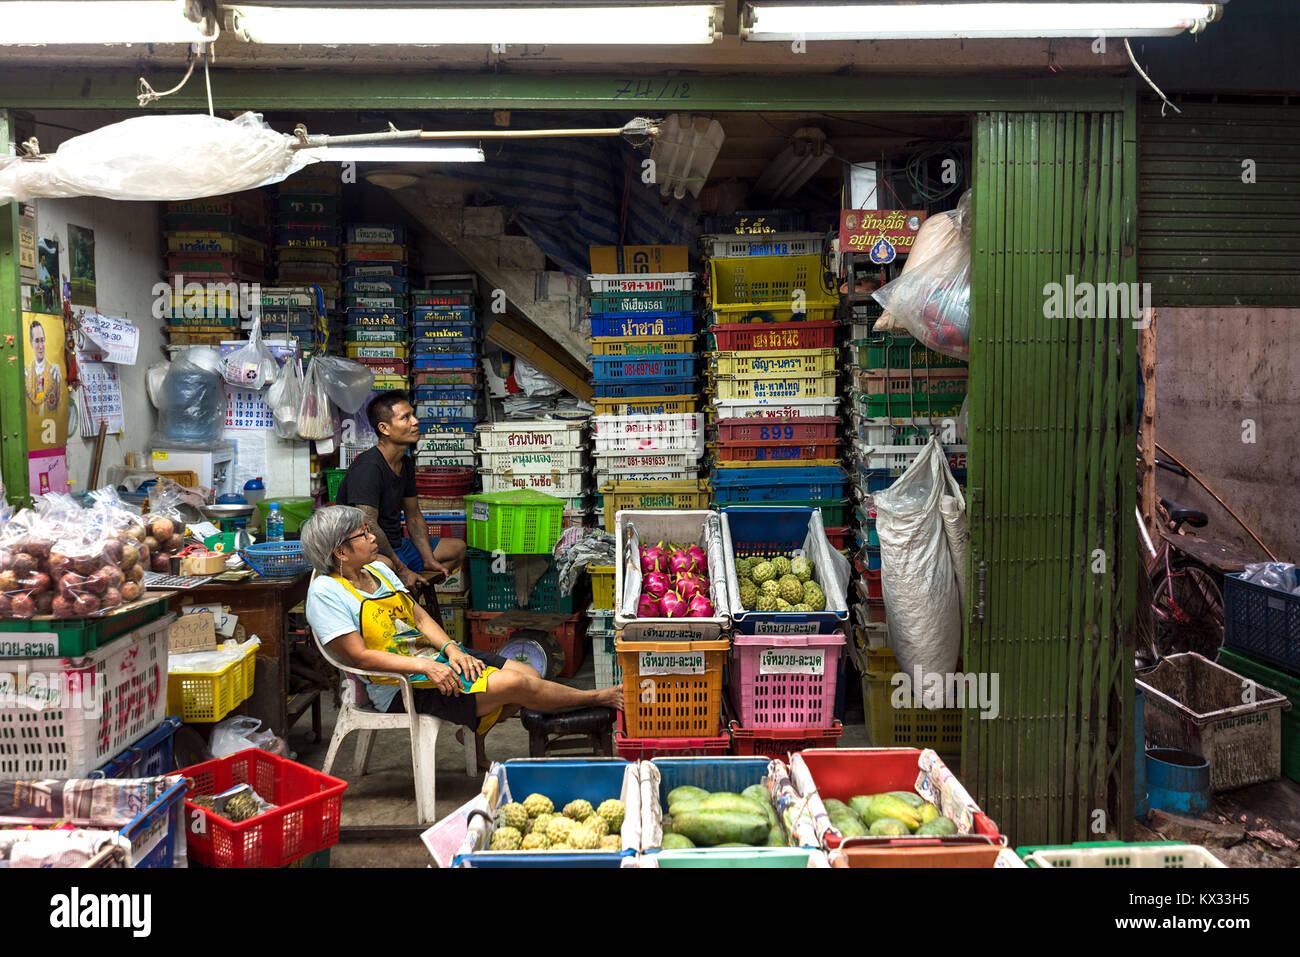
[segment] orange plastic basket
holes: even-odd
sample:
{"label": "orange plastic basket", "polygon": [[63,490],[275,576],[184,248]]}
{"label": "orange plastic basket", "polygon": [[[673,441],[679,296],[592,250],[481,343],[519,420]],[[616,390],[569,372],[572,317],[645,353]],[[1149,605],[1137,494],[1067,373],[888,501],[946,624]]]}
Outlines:
{"label": "orange plastic basket", "polygon": [[630,738],[708,737],[716,735],[721,721],[723,669],[731,643],[724,640],[671,642],[617,641],[615,647],[621,668],[625,699],[626,734]]}

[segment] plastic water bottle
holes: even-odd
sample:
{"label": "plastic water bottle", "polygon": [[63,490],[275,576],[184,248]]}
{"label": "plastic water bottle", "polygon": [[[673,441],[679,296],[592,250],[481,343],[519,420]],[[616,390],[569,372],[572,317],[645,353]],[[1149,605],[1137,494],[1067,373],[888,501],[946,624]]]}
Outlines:
{"label": "plastic water bottle", "polygon": [[278,503],[272,503],[269,508],[266,524],[266,542],[282,542],[284,538],[284,522]]}

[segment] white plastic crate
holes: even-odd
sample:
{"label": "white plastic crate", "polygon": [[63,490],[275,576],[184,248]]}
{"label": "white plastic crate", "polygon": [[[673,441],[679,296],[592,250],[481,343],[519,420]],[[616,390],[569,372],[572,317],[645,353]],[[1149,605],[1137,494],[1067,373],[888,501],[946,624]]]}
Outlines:
{"label": "white plastic crate", "polygon": [[689,291],[694,289],[695,273],[630,273],[628,274],[595,274],[588,276],[591,292],[596,294],[607,293],[657,292]]}
{"label": "white plastic crate", "polygon": [[475,430],[479,448],[486,450],[544,449],[551,448],[578,448],[582,446],[585,432],[585,422],[550,420],[529,420],[504,423],[479,424]]}
{"label": "white plastic crate", "polygon": [[1103,847],[1075,847],[1045,848],[1029,854],[1026,860],[1042,867],[1109,868],[1225,868],[1226,866],[1203,847],[1189,844],[1154,844],[1150,845],[1118,845]]}
{"label": "white plastic crate", "polygon": [[751,418],[785,418],[834,417],[838,414],[839,399],[834,397],[824,398],[800,398],[766,401],[719,399],[714,403],[718,419]]}
{"label": "white plastic crate", "polygon": [[373,447],[374,443],[364,445],[342,442],[340,449],[340,467],[345,469],[349,467],[356,458],[362,453]]}
{"label": "white plastic crate", "polygon": [[168,629],[177,616],[172,612],[79,658],[14,659],[0,663],[0,781],[81,778],[160,725],[166,713],[167,687]]}
{"label": "white plastic crate", "polygon": [[597,453],[593,456],[596,473],[613,474],[632,472],[650,472],[692,470],[697,469],[703,449],[687,451],[640,451],[632,453]]}
{"label": "white plastic crate", "polygon": [[[589,494],[586,469],[559,470],[542,474],[508,474],[494,473],[480,469],[484,493],[490,493],[523,489],[530,489],[568,500],[582,499]],[[570,505],[565,507],[573,509],[582,507]]]}
{"label": "white plastic crate", "polygon": [[512,472],[526,474],[547,473],[557,470],[565,470],[584,467],[585,450],[581,448],[557,447],[543,447],[535,449],[523,448],[501,450],[482,450],[481,455],[482,468],[499,474]]}
{"label": "white plastic crate", "polygon": [[[902,445],[883,445],[875,446],[854,441],[853,452],[866,469],[887,469],[901,475],[915,458],[927,446],[910,444]],[[965,468],[967,459],[967,445],[944,445],[950,469]]]}
{"label": "white plastic crate", "polygon": [[711,258],[730,258],[759,256],[820,255],[824,252],[827,238],[825,234],[809,232],[790,232],[765,234],[752,236],[721,234],[710,234],[701,237],[700,244]]}
{"label": "white plastic crate", "polygon": [[474,453],[476,449],[476,443],[474,434],[460,433],[435,433],[422,435],[412,450],[418,455],[422,453]]}
{"label": "white plastic crate", "polygon": [[598,470],[594,472],[597,489],[612,482],[627,483],[642,483],[688,481],[699,480],[699,469],[693,467],[688,469],[681,469],[646,472],[629,471],[625,472],[607,472]]}
{"label": "white plastic crate", "polygon": [[429,452],[427,453],[417,453],[415,457],[415,463],[417,467],[466,467],[473,468],[477,466],[477,456],[473,453],[453,453]]}
{"label": "white plastic crate", "polygon": [[704,417],[701,412],[655,416],[642,415],[620,416],[596,416],[592,420],[596,452],[634,452],[646,450],[703,450]]}

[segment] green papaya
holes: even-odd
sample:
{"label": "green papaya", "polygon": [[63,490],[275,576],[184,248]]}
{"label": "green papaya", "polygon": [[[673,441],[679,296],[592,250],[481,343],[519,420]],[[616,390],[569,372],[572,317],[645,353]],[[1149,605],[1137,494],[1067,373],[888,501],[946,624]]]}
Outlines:
{"label": "green papaya", "polygon": [[780,826],[774,825],[770,830],[766,846],[783,847],[787,845],[786,835]]}
{"label": "green papaya", "polygon": [[674,833],[664,833],[661,845],[663,849],[667,850],[672,849],[683,849],[697,847],[687,836]]}
{"label": "green papaya", "polygon": [[824,798],[823,804],[829,816],[830,815],[842,811],[850,811],[849,806],[842,802],[832,798]]}
{"label": "green papaya", "polygon": [[868,832],[866,827],[858,817],[849,810],[845,810],[837,813],[828,815],[832,824],[844,838],[866,836]]}
{"label": "green papaya", "polygon": [[871,803],[878,795],[860,795],[850,798],[849,809],[860,818],[864,824],[869,827],[877,817],[882,815],[872,813],[870,809]]}
{"label": "green papaya", "polygon": [[940,811],[936,805],[927,802],[920,808],[921,814],[921,821],[922,825],[926,824],[940,816]]}
{"label": "green papaya", "polygon": [[716,792],[701,800],[695,805],[696,809],[723,810],[729,810],[741,813],[756,813],[767,819],[767,812],[770,807],[770,803],[762,804],[737,794]]}
{"label": "green papaya", "polygon": [[768,818],[770,826],[775,827],[778,821],[775,809],[772,805],[768,790],[761,783],[746,788],[740,795],[761,807]]}
{"label": "green papaya", "polygon": [[892,794],[880,794],[873,798],[868,809],[872,816],[872,823],[882,818],[891,818],[899,821],[906,825],[910,832],[921,824],[920,812],[907,802]]}
{"label": "green papaya", "polygon": [[923,797],[914,791],[889,791],[888,794],[904,801],[914,808],[918,808],[927,803]]}
{"label": "green papaya", "polygon": [[667,798],[667,802],[670,807],[675,804],[684,802],[685,799],[697,800],[708,796],[710,792],[701,788],[687,785],[675,788],[668,793]]}
{"label": "green papaya", "polygon": [[870,836],[909,836],[911,832],[909,827],[905,822],[893,818],[883,817],[877,819],[870,827],[869,832]]}
{"label": "green papaya", "polygon": [[674,828],[676,833],[684,835],[700,846],[715,846],[728,843],[757,844],[765,840],[770,831],[766,817],[755,811],[740,812],[722,809],[699,808],[690,810],[674,816]]}
{"label": "green papaya", "polygon": [[664,815],[662,819],[662,830],[665,835],[673,832],[673,817],[670,815]]}
{"label": "green papaya", "polygon": [[939,816],[920,826],[915,833],[919,835],[934,836],[956,835],[958,831],[956,824],[947,817]]}

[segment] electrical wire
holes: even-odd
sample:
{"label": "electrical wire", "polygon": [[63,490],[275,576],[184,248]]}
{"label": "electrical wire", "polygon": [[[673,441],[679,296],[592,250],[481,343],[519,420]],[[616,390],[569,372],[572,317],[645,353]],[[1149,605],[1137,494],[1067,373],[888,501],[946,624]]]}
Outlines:
{"label": "electrical wire", "polygon": [[[935,203],[953,194],[961,188],[964,167],[960,154],[951,148],[954,144],[950,142],[924,149],[912,155],[905,165],[904,171],[910,185],[916,194],[928,203]],[[938,190],[931,188],[926,181],[925,168],[930,161],[938,156],[955,161],[956,176],[954,182]]]}
{"label": "electrical wire", "polygon": [[1156,85],[1139,65],[1132,50],[1129,40],[1125,37],[1124,44],[1129,57],[1134,67],[1139,74],[1162,100],[1161,116],[1165,116],[1166,107],[1172,108],[1177,113],[1181,114],[1181,110],[1173,103],[1167,97]]}

